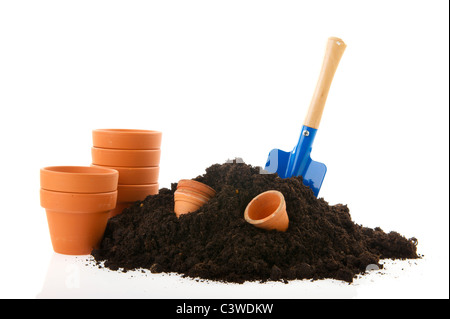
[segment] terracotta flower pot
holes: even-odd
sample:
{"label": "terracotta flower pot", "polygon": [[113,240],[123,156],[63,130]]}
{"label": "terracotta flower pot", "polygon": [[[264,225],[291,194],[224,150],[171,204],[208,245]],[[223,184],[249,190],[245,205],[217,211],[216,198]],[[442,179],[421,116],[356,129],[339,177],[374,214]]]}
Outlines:
{"label": "terracotta flower pot", "polygon": [[54,251],[58,253],[72,255],[83,255],[90,254],[93,248],[97,248],[103,236],[106,226],[109,212],[116,206],[117,196],[117,191],[101,193],[89,194],[58,192],[40,189],[40,198],[41,206],[46,209],[47,219],[52,243]]}
{"label": "terracotta flower pot", "polygon": [[183,179],[178,182],[177,189],[174,194],[174,211],[178,218],[181,215],[196,211],[213,197],[217,192],[209,186],[203,183],[197,181],[191,180]]}
{"label": "terracotta flower pot", "polygon": [[92,163],[96,165],[106,166],[129,167],[140,167],[159,166],[161,151],[160,149],[152,150],[139,150],[117,149],[111,149],[92,147]]}
{"label": "terracotta flower pot", "polygon": [[159,166],[149,167],[119,167],[115,166],[113,167],[101,166],[93,164],[91,165],[97,167],[108,168],[116,170],[119,172],[118,184],[125,185],[153,184],[158,183],[159,175],[159,170],[160,170]]}
{"label": "terracotta flower pot", "polygon": [[270,190],[260,194],[251,200],[247,206],[244,213],[244,217],[247,222],[257,227],[268,230],[275,229],[283,232],[287,230],[289,223],[284,196],[280,191]]}
{"label": "terracotta flower pot", "polygon": [[121,149],[147,150],[154,149],[159,149],[161,145],[162,132],[150,130],[124,129],[97,129],[93,131],[93,146],[98,148]]}
{"label": "terracotta flower pot", "polygon": [[98,167],[72,166],[53,166],[40,169],[40,184],[43,189],[54,191],[81,193],[98,193],[115,191],[117,188],[119,174],[116,170]]}
{"label": "terracotta flower pot", "polygon": [[215,196],[216,192],[214,189],[207,185],[203,183],[193,180],[183,179],[179,181],[177,185],[177,189],[185,189],[202,194],[207,197],[211,198],[211,197]]}
{"label": "terracotta flower pot", "polygon": [[158,194],[159,190],[159,184],[155,184],[137,185],[118,185],[118,197],[117,202],[132,202],[140,200],[144,200],[148,195],[153,195]]}
{"label": "terracotta flower pot", "polygon": [[184,214],[190,213],[196,211],[206,203],[208,202],[209,198],[204,196],[201,194],[184,190],[177,190],[174,194],[174,210],[177,217]]}

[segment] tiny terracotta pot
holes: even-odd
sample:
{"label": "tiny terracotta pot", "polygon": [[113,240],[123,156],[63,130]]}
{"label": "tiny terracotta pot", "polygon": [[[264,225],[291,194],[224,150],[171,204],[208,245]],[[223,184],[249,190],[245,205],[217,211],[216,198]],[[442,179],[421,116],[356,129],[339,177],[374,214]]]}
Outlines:
{"label": "tiny terracotta pot", "polygon": [[93,249],[97,248],[103,236],[106,226],[109,212],[115,208],[117,199],[117,191],[103,193],[85,194],[49,191],[42,189],[40,191],[40,200],[41,206],[45,208],[53,248],[55,252],[70,255],[83,255],[90,254]]}
{"label": "tiny terracotta pot", "polygon": [[198,193],[188,191],[178,190],[174,192],[174,210],[177,217],[184,214],[190,213],[196,211],[201,207],[207,202],[208,202],[209,198]]}
{"label": "tiny terracotta pot", "polygon": [[150,130],[124,129],[97,129],[92,132],[93,138],[93,146],[98,148],[119,149],[127,149],[142,150],[159,149],[161,145],[162,132]]}
{"label": "tiny terracotta pot", "polygon": [[115,170],[119,172],[118,184],[125,185],[153,184],[158,183],[159,175],[159,170],[160,170],[159,166],[149,167],[121,167],[113,166],[115,167],[101,166],[92,164],[93,167],[109,168]]}
{"label": "tiny terracotta pot", "polygon": [[154,195],[159,193],[159,183],[154,184],[136,185],[121,185],[119,184],[117,189],[118,191],[118,196],[117,200],[119,203],[124,202],[133,202],[143,200],[150,195]]}
{"label": "tiny terracotta pot", "polygon": [[119,175],[118,171],[112,169],[97,167],[73,166],[53,166],[40,169],[40,184],[43,189],[54,191],[81,193],[99,193],[116,191],[117,187]]}
{"label": "tiny terracotta pot", "polygon": [[182,179],[177,183],[177,189],[174,194],[174,211],[178,218],[181,215],[196,211],[213,197],[217,193],[214,189],[207,185],[203,183],[196,181],[192,180]]}
{"label": "tiny terracotta pot", "polygon": [[183,179],[179,181],[177,185],[177,189],[185,189],[202,194],[207,197],[211,198],[211,197],[215,196],[216,192],[214,189],[207,185],[203,183],[193,180]]}
{"label": "tiny terracotta pot", "polygon": [[92,163],[96,165],[105,166],[130,167],[140,167],[159,166],[161,151],[160,149],[152,150],[139,150],[117,149],[110,149],[93,147],[91,148],[92,158]]}
{"label": "tiny terracotta pot", "polygon": [[257,227],[268,230],[275,229],[283,232],[287,230],[289,223],[284,196],[280,191],[270,190],[260,194],[251,200],[247,206],[244,213],[244,217],[247,222]]}

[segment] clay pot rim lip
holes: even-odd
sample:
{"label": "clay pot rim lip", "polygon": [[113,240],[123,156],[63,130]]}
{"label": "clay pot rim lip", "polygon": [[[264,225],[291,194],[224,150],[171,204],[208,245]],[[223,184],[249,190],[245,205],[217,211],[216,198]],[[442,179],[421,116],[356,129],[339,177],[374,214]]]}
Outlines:
{"label": "clay pot rim lip", "polygon": [[94,151],[102,151],[116,153],[156,153],[161,152],[161,149],[160,148],[150,149],[125,149],[109,148],[105,148],[92,146],[91,149]]}
{"label": "clay pot rim lip", "polygon": [[93,132],[96,133],[104,133],[120,135],[158,135],[162,134],[162,131],[155,130],[135,129],[131,129],[112,128],[108,129],[94,129]]}
{"label": "clay pot rim lip", "polygon": [[[46,210],[64,213],[90,214],[94,214],[106,212],[112,209],[116,206],[118,195],[117,191],[101,193],[80,193],[60,192],[48,190],[41,188],[40,191],[40,205]],[[87,201],[91,203],[102,203],[103,207],[98,206],[85,206],[82,204],[76,204],[83,201]]]}
{"label": "clay pot rim lip", "polygon": [[155,171],[160,169],[160,166],[140,166],[136,167],[126,166],[111,166],[98,164],[92,163],[91,166],[109,169],[118,170],[124,169],[131,170],[155,170]]}
{"label": "clay pot rim lip", "polygon": [[[268,220],[272,219],[281,212],[286,204],[284,199],[284,195],[279,191],[275,190],[269,190],[259,194],[252,199],[247,206],[244,213],[244,217],[247,222],[253,225],[258,225],[263,223],[267,221]],[[249,213],[248,215],[249,208],[254,201],[261,196],[262,196],[268,193],[272,193],[277,194],[280,198],[281,199],[279,204],[274,212],[264,218],[260,219],[254,219],[250,218]]]}
{"label": "clay pot rim lip", "polygon": [[110,149],[125,149],[148,150],[153,150],[160,149],[161,146],[162,132],[158,130],[138,129],[116,128],[101,128],[92,130],[93,146],[96,147]]}
{"label": "clay pot rim lip", "polygon": [[149,187],[155,187],[157,185],[159,188],[159,183],[151,183],[149,184],[119,184],[118,187],[123,188],[132,188],[141,189]]}
{"label": "clay pot rim lip", "polygon": [[100,192],[86,193],[70,192],[58,191],[46,189],[41,187],[40,190],[46,192],[58,194],[64,195],[62,196],[69,195],[79,197],[97,197],[114,195],[119,192],[117,190],[106,192]]}
{"label": "clay pot rim lip", "polygon": [[[131,202],[142,201],[149,196],[159,195],[159,183],[155,183],[153,184],[147,184],[139,185],[136,187],[127,187],[131,185],[123,185],[124,187],[118,186],[118,193],[117,202]],[[139,186],[144,186],[140,188]]]}
{"label": "clay pot rim lip", "polygon": [[[78,176],[105,176],[105,177],[117,175],[119,174],[118,171],[112,168],[87,166],[77,166],[66,165],[62,166],[50,166],[44,167],[40,169],[41,173],[48,174],[62,175],[73,176],[77,175]],[[61,171],[56,169],[69,169],[67,168],[78,169],[92,170],[92,172],[75,172]]]}
{"label": "clay pot rim lip", "polygon": [[[192,179],[180,179],[177,184],[177,189],[179,186],[180,182],[182,183],[188,181],[186,182],[191,182],[197,185],[199,185],[208,189],[215,194],[216,194],[216,192],[213,188],[206,184]],[[183,188],[183,186],[179,187],[182,188]],[[187,185],[186,187],[188,187]]]}

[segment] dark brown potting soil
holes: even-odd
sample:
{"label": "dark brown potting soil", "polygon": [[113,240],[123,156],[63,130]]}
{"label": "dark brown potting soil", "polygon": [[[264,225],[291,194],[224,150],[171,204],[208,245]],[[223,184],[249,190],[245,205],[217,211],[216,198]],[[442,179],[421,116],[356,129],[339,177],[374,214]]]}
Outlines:
{"label": "dark brown potting soil", "polygon": [[[355,276],[365,272],[367,266],[373,264],[379,266],[380,259],[388,258],[395,259],[419,258],[416,252],[417,239],[407,239],[396,232],[385,233],[381,228],[370,229],[352,222],[348,207],[340,204],[331,206],[322,198],[317,199],[309,188],[303,185],[301,177],[282,179],[275,174],[260,174],[259,168],[242,163],[226,163],[221,165],[216,164],[206,169],[206,174],[194,178],[217,190],[217,195],[197,211],[177,218],[173,210],[173,194],[177,184],[172,184],[172,189],[162,188],[158,195],[148,196],[144,201],[135,203],[121,214],[109,220],[100,249],[91,252],[98,264],[113,270],[132,270],[142,268],[155,272],[176,272],[188,277],[240,283],[247,281],[286,281],[297,279],[315,279],[330,278],[352,282]],[[290,223],[287,232],[267,231],[255,227],[244,221],[244,210],[251,199],[260,193],[272,189],[282,192],[285,198]]]}

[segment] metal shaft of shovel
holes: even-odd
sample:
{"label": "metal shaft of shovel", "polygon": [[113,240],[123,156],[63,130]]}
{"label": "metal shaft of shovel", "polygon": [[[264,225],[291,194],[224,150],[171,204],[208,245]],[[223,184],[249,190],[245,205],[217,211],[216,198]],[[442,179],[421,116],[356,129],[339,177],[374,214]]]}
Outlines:
{"label": "metal shaft of shovel", "polygon": [[330,87],[335,73],[341,58],[347,45],[340,39],[335,37],[330,37],[328,40],[321,71],[311,103],[301,131],[300,137],[297,144],[291,152],[286,152],[278,149],[274,149],[270,152],[264,169],[270,173],[277,173],[282,178],[287,178],[295,176],[302,176],[304,184],[310,187],[317,198],[319,192],[327,170],[325,164],[313,161],[310,156],[311,150],[320,122]]}

